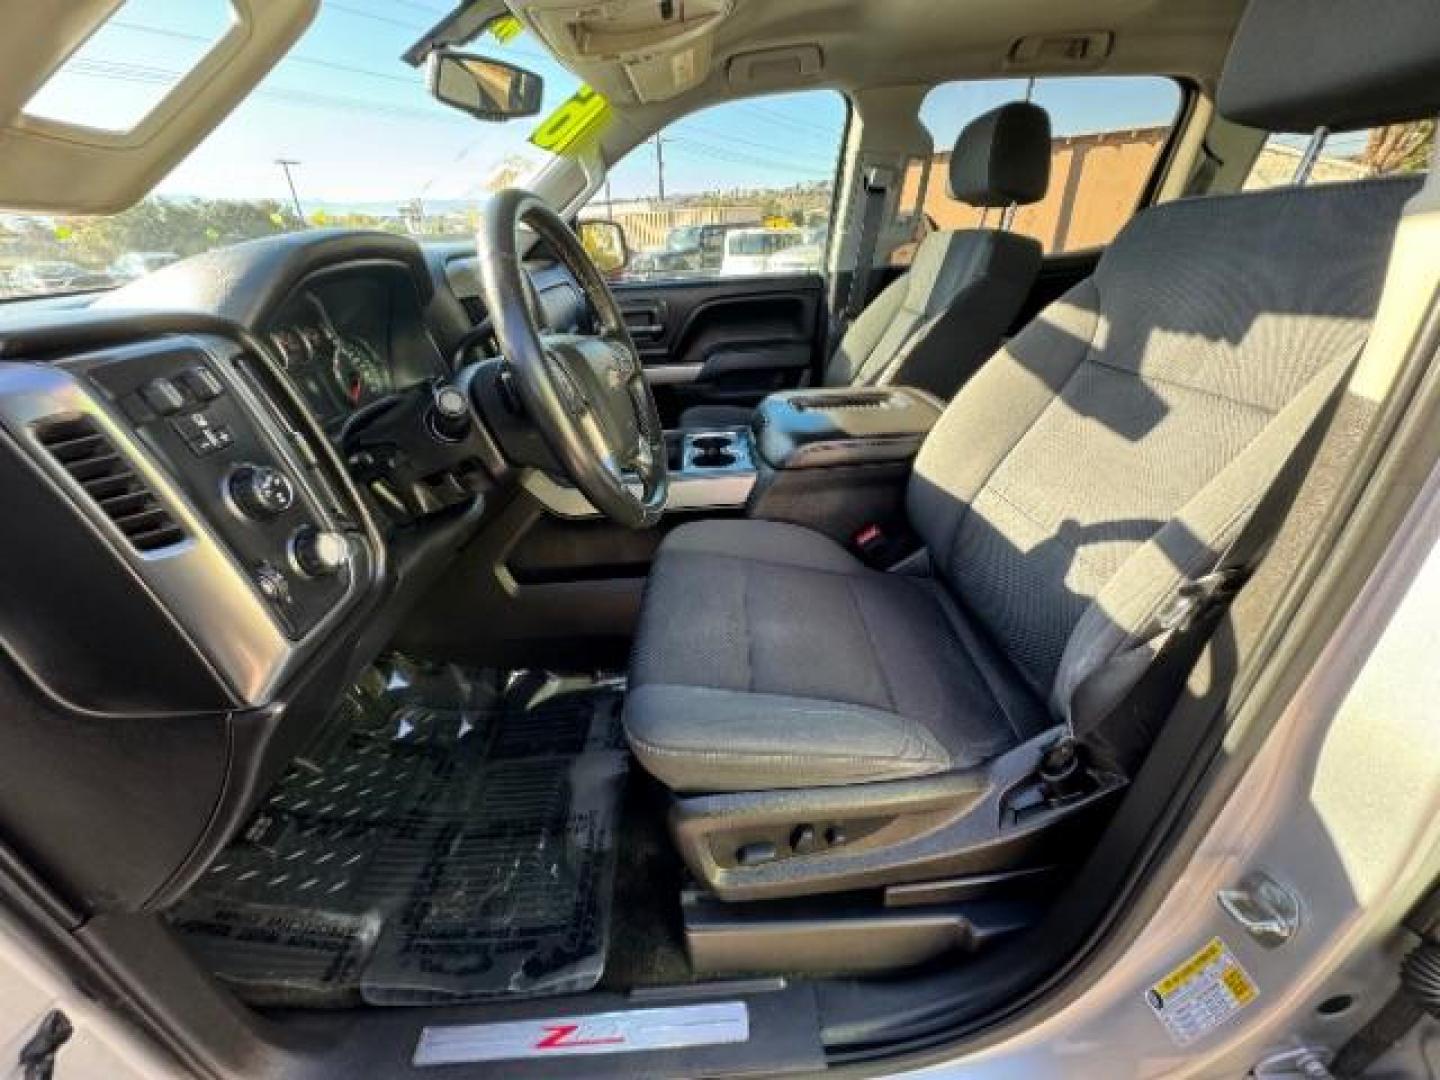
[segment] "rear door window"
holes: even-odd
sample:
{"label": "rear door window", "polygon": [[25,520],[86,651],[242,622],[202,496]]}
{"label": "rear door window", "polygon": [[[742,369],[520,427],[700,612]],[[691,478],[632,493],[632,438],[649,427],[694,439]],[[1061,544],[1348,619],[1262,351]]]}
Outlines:
{"label": "rear door window", "polygon": [[[1311,185],[1349,182],[1390,175],[1416,174],[1427,171],[1435,140],[1436,124],[1433,119],[1348,132],[1329,134],[1323,138],[1304,183]],[[1258,190],[1294,184],[1299,179],[1298,172],[1312,136],[1275,133],[1263,145],[1244,184],[1244,190]]]}
{"label": "rear door window", "polygon": [[1106,246],[1134,213],[1172,133],[1183,101],[1179,83],[1165,77],[1092,77],[955,81],[934,87],[922,104],[919,117],[932,136],[934,152],[929,162],[914,161],[907,172],[906,187],[919,187],[924,172],[922,207],[932,227],[955,229],[999,225],[1001,210],[983,211],[949,198],[947,180],[951,151],[963,126],[991,108],[1028,98],[1049,111],[1052,131],[1051,177],[1048,193],[1038,204],[1017,208],[1009,227],[1039,240],[1048,255]]}

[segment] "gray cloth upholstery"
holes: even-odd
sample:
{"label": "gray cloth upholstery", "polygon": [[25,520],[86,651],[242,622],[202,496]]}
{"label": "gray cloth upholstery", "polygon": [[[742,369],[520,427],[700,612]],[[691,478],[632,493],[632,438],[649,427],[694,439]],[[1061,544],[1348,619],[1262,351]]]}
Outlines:
{"label": "gray cloth upholstery", "polygon": [[[939,421],[917,459],[909,497],[910,514],[942,576],[1057,714],[1066,715],[1065,694],[1101,664],[1129,649],[1149,614],[1168,599],[1182,576],[1213,561],[1258,494],[1267,462],[1244,453],[1333,362],[1348,360],[1363,342],[1377,302],[1393,231],[1404,201],[1418,189],[1410,179],[1379,181],[1174,202],[1139,215],[1119,236],[1090,278],[1046,311],[976,375]],[[1097,634],[1111,642],[1105,650],[1090,647]]]}
{"label": "gray cloth upholstery", "polygon": [[[818,533],[761,522],[717,522],[678,529],[661,547],[645,597],[625,723],[645,767],[681,791],[834,784],[908,776],[985,761],[1030,732],[1070,719],[1077,687],[1101,691],[1087,706],[1101,719],[1144,669],[1159,611],[1220,560],[1363,344],[1378,301],[1395,225],[1418,180],[1398,179],[1179,201],[1142,213],[1122,231],[1089,280],[1073,289],[985,364],[950,404],[918,455],[907,501],[912,524],[926,541],[932,577],[871,572]],[[1114,745],[1113,734],[1097,723],[1096,738]]]}
{"label": "gray cloth upholstery", "polygon": [[[913,386],[948,400],[1001,343],[1033,287],[1044,257],[1041,246],[1034,238],[999,230],[970,229],[932,232],[920,241],[908,270],[875,297],[848,328],[824,370],[823,386]],[[1050,143],[1048,116],[1041,107],[1021,102],[994,109],[973,121],[960,133],[951,159],[950,182],[953,196],[980,207],[1034,202],[1043,197],[1049,177]],[[695,406],[680,415],[682,429],[746,426],[751,410],[724,406]],[[964,190],[955,187],[957,174]]]}
{"label": "gray cloth upholstery", "polygon": [[983,642],[933,580],[886,574],[869,569],[828,538],[795,526],[764,521],[718,521],[682,527],[668,537],[648,584],[626,706],[626,727],[632,747],[644,766],[673,789],[686,792],[801,787],[914,776],[977,763],[1007,748],[1044,722],[1045,707]]}
{"label": "gray cloth upholstery", "polygon": [[1440,10],[1433,0],[1370,0],[1364,3],[1316,3],[1312,0],[1250,0],[1239,25],[1218,86],[1217,105],[1221,114],[1234,121],[1271,131],[1309,132],[1323,125],[1335,130],[1349,130],[1433,116],[1440,112]]}
{"label": "gray cloth upholstery", "polygon": [[1033,285],[1043,260],[1040,244],[1030,237],[1000,231],[975,229],[929,233],[918,247],[909,271],[881,292],[853,323],[826,367],[825,386],[913,386],[948,400],[1000,344]]}
{"label": "gray cloth upholstery", "polygon": [[1014,204],[1029,204],[1043,199],[1049,184],[1051,150],[1050,119],[1043,108],[1028,102],[1012,102],[988,111],[969,123],[960,134],[951,156],[948,178],[949,192],[952,198],[977,207],[1004,207]]}

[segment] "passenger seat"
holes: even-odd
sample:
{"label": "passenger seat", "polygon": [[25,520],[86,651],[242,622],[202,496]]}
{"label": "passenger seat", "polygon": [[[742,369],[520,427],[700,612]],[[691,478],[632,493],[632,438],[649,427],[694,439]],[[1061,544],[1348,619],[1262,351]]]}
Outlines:
{"label": "passenger seat", "polygon": [[[826,367],[825,387],[898,385],[913,386],[947,399],[997,350],[1035,282],[1043,256],[1037,240],[1000,229],[980,228],[932,232],[920,242],[909,270],[877,295],[848,329]],[[1014,102],[994,109],[973,120],[959,135],[949,164],[948,183],[951,198],[985,209],[1031,204],[1043,198],[1048,186],[1051,154],[1049,117],[1045,110],[1029,102]],[[682,429],[743,427],[749,423],[751,410],[732,406],[697,406],[681,414]]]}

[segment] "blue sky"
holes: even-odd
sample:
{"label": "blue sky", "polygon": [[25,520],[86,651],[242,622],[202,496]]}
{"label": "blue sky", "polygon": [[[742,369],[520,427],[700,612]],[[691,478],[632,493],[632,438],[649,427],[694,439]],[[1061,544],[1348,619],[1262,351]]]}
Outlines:
{"label": "blue sky", "polygon": [[[289,197],[276,158],[299,159],[295,177],[306,210],[359,203],[390,204],[419,195],[432,199],[475,199],[494,169],[514,154],[534,159],[540,153],[525,141],[537,120],[485,124],[433,102],[424,88],[423,75],[398,59],[402,51],[450,8],[445,0],[322,0],[320,15],[295,48],[240,108],[159,186],[161,192],[219,197]],[[846,111],[837,94],[817,91],[737,102],[685,118],[665,134],[666,187],[671,193],[742,187],[781,186],[824,179],[831,175]],[[187,70],[229,23],[226,0],[130,0],[28,107],[33,112],[123,129],[164,94],[176,74]],[[1174,86],[1165,82],[1093,79],[1067,86],[1049,79],[1037,89],[1036,99],[1052,109],[1057,134],[1168,122],[1179,100]],[[1024,93],[1019,80],[936,88],[921,111],[941,147],[952,141],[961,124],[985,108]],[[538,71],[546,79],[545,112],[555,107],[577,87],[575,78],[548,58],[536,41],[523,37],[492,49]],[[611,172],[615,198],[655,194],[655,149],[643,145]]]}

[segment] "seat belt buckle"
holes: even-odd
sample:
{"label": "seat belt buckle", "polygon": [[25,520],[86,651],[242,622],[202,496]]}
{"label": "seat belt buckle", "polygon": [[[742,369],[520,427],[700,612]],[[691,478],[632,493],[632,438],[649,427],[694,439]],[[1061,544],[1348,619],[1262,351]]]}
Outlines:
{"label": "seat belt buckle", "polygon": [[861,555],[867,557],[877,553],[885,546],[887,539],[883,529],[877,523],[870,523],[858,530],[852,537],[852,545]]}

